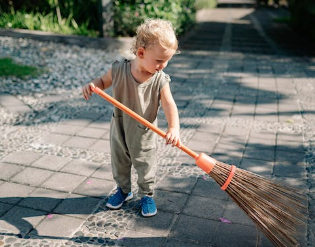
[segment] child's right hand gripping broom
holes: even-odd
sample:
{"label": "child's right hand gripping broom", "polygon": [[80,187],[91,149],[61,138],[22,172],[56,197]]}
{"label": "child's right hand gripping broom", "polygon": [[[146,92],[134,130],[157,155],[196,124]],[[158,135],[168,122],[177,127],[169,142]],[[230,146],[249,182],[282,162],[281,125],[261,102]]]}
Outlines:
{"label": "child's right hand gripping broom", "polygon": [[[179,148],[195,159],[195,163],[215,180],[221,187],[221,189],[226,191],[233,200],[253,221],[270,240],[277,246],[285,247],[292,246],[298,246],[299,244],[296,238],[298,234],[298,227],[305,225],[306,211],[306,201],[305,197],[294,189],[275,182],[250,172],[218,161],[203,153],[198,154],[182,144]],[[166,137],[166,133],[159,129],[151,123],[92,84],[90,84],[91,90],[133,118],[164,138]]]}

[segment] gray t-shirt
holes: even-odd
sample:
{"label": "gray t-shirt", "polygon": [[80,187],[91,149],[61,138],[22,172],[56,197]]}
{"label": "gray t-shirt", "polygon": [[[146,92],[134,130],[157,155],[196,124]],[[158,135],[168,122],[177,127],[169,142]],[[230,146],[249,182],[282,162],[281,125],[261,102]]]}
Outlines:
{"label": "gray t-shirt", "polygon": [[[136,82],[131,73],[131,64],[129,60],[122,61],[117,61],[113,63],[112,70],[112,87],[113,97],[120,102],[147,120],[152,123],[155,122],[160,105],[160,92],[164,85],[170,82],[170,77],[162,71],[156,72],[149,80],[145,82],[140,84]],[[125,115],[122,111],[115,107],[114,112],[114,116],[118,117],[122,117]]]}

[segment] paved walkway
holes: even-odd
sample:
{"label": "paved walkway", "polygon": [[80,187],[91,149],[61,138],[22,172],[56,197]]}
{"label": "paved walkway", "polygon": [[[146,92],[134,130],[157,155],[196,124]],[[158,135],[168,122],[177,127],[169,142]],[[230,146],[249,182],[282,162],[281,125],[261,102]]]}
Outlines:
{"label": "paved walkway", "polygon": [[[117,211],[110,211],[105,206],[107,195],[115,190],[115,184],[111,176],[109,143],[108,136],[111,106],[96,96],[89,102],[84,102],[80,94],[68,95],[67,101],[59,95],[43,95],[48,110],[41,112],[35,111],[33,106],[11,92],[4,91],[0,88],[1,113],[16,114],[12,124],[5,123],[0,129],[0,246],[161,246],[165,247],[234,246],[272,246],[248,218],[211,179],[196,166],[193,159],[175,148],[165,147],[160,139],[160,146],[156,196],[158,214],[152,218],[142,218],[139,213],[139,200],[137,196]],[[172,90],[180,111],[181,133],[183,142],[196,152],[204,152],[219,160],[267,177],[272,177],[303,189],[309,196],[309,208],[308,225],[301,238],[301,246],[314,246],[315,240],[314,200],[315,120],[315,50],[310,41],[292,32],[285,24],[275,23],[272,19],[288,15],[284,9],[262,8],[255,9],[250,5],[221,4],[219,9],[198,12],[198,24],[181,42],[181,54],[174,57],[166,70],[172,77]],[[137,194],[136,175],[133,170],[133,191]],[[160,116],[160,126],[165,130],[165,120],[161,111]],[[29,116],[29,121],[22,121],[25,114]],[[76,101],[82,108],[73,108]],[[226,219],[232,223],[227,223],[222,219]]]}

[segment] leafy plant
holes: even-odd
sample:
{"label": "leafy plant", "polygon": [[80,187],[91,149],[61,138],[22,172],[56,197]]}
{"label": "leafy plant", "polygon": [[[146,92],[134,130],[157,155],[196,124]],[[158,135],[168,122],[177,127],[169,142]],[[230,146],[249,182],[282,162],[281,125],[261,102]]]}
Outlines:
{"label": "leafy plant", "polygon": [[128,0],[124,1],[114,0],[114,13],[115,11],[114,19],[116,36],[133,36],[135,33],[136,27],[146,19],[149,18],[158,18],[165,19],[171,21],[174,27],[179,35],[184,33],[188,29],[192,26],[195,20],[195,13],[194,0]]}
{"label": "leafy plant", "polygon": [[282,17],[274,18],[273,21],[277,23],[282,23],[289,24],[291,20],[292,19],[288,16],[284,17]]}
{"label": "leafy plant", "polygon": [[71,14],[68,18],[61,19],[59,22],[56,17],[53,13],[49,13],[45,15],[37,12],[33,13],[34,12],[27,13],[23,11],[16,11],[12,9],[10,13],[4,13],[0,19],[0,27],[7,28],[17,28],[33,30],[49,31],[52,32],[66,34],[85,35],[95,37],[97,37],[97,31],[93,30],[90,30],[88,26],[89,22],[84,23],[79,26],[75,20],[73,19]]}
{"label": "leafy plant", "polygon": [[215,8],[217,5],[217,0],[196,0],[195,3],[195,7],[197,10],[204,9],[208,9]]}
{"label": "leafy plant", "polygon": [[290,22],[291,27],[297,31],[305,34],[311,38],[311,39],[315,40],[315,31],[314,27],[315,17],[315,1],[313,0],[289,0],[289,8],[291,16],[290,21]]}
{"label": "leafy plant", "polygon": [[23,65],[21,65],[15,62],[10,58],[0,58],[0,77],[3,76],[14,76],[19,78],[23,78],[27,76],[36,76],[40,74],[40,70],[39,70],[35,67]]}
{"label": "leafy plant", "polygon": [[[100,5],[102,0],[8,0],[0,0],[0,10],[3,14],[0,17],[0,27],[11,28],[23,28],[33,30],[37,30],[50,31],[65,34],[72,34],[92,36],[98,36],[100,28]],[[177,31],[177,34],[181,35],[185,32],[194,24],[195,18],[195,0],[112,0],[113,6],[114,31],[113,36],[134,36],[136,27],[145,19],[150,18],[159,18],[166,19],[172,22]],[[196,0],[198,1],[208,1],[206,0]],[[216,0],[207,0],[211,2]]]}

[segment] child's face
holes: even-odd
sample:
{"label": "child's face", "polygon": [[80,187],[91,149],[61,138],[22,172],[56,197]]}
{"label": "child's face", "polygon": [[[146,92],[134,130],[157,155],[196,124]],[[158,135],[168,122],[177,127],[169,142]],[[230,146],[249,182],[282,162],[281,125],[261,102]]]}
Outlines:
{"label": "child's face", "polygon": [[143,55],[139,57],[142,58],[142,65],[145,70],[150,73],[153,74],[157,71],[163,70],[167,65],[169,60],[172,58],[176,51],[173,49],[167,49],[158,44],[155,45],[146,49],[142,48],[143,50]]}

